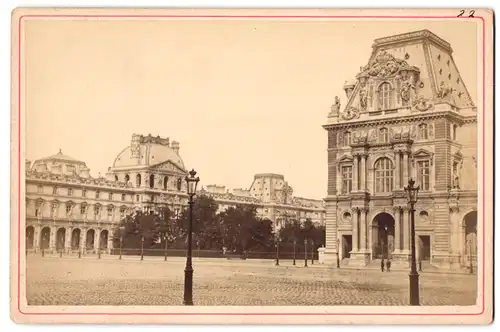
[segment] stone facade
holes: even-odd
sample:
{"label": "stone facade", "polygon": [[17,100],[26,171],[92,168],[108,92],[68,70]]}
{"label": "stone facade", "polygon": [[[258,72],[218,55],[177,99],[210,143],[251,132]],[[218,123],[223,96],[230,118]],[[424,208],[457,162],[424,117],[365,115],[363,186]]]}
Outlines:
{"label": "stone facade", "polygon": [[328,195],[326,199],[326,242],[325,261],[335,266],[337,253],[344,264],[365,266],[380,258],[389,258],[395,263],[407,264],[410,252],[409,211],[404,188],[412,177],[420,187],[419,199],[415,207],[417,258],[442,268],[459,268],[475,262],[477,251],[476,235],[477,221],[477,111],[455,65],[450,44],[427,30],[376,39],[368,65],[361,67],[354,81],[346,82],[344,89],[348,99],[346,107],[342,107],[337,97],[324,127],[328,133]]}
{"label": "stone facade", "polygon": [[[123,217],[137,210],[147,213],[168,206],[175,218],[187,206],[188,198],[185,179],[187,172],[179,152],[179,143],[165,138],[133,134],[130,144],[118,154],[105,176],[92,177],[85,163],[64,154],[60,151],[55,155],[37,160],[31,164],[28,160],[25,165],[26,183],[26,250],[46,250],[50,252],[59,251],[108,252],[112,247],[113,232]],[[231,194],[222,186],[209,186],[198,193],[213,196],[221,210],[240,204],[249,204],[256,205],[260,216],[270,219],[278,227],[282,215],[291,214],[298,218],[310,218],[317,223],[322,223],[325,211],[321,200],[314,200],[292,197],[282,175],[276,175],[283,184],[268,192],[274,197],[270,200],[265,200],[250,194],[253,190],[235,189]],[[254,183],[267,179],[267,175],[255,175]]]}

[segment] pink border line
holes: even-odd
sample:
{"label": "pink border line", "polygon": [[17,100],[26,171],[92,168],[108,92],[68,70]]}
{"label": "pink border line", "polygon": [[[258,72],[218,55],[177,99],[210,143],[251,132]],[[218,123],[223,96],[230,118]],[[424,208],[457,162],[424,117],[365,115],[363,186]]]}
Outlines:
{"label": "pink border line", "polygon": [[[480,312],[476,313],[352,313],[274,313],[270,312],[262,313],[144,313],[116,313],[94,312],[49,312],[45,313],[41,312],[31,313],[21,311],[21,287],[20,283],[21,275],[21,269],[20,265],[21,255],[21,160],[21,60],[22,18],[141,18],[238,18],[246,18],[250,19],[259,18],[287,18],[292,19],[296,18],[315,19],[323,18],[328,19],[379,19],[383,18],[398,19],[457,19],[457,16],[322,16],[318,15],[304,16],[254,15],[96,15],[53,15],[34,14],[19,16],[18,27],[18,146],[18,257],[17,290],[18,312],[24,315],[105,315],[119,316],[124,315],[140,315],[147,316],[164,315],[171,316],[178,315],[193,316],[197,315],[214,316],[287,316],[291,315],[304,316],[335,316],[339,315],[346,316],[473,316],[482,315],[485,310],[485,221],[485,166],[486,162],[485,145],[485,119],[483,115],[483,173],[482,177],[483,181],[483,250],[482,265],[483,269],[482,300],[482,307]],[[483,39],[482,48],[483,52],[482,71],[482,80],[483,86],[482,103],[483,113],[485,108],[485,21],[483,17],[478,16],[473,18],[462,17],[458,19],[480,19],[482,23],[482,33]]]}

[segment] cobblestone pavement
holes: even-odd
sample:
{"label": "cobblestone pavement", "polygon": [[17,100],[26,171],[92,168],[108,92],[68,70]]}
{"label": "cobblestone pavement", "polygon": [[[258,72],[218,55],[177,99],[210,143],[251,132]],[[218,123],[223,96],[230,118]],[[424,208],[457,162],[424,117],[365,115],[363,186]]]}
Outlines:
{"label": "cobblestone pavement", "polygon": [[[194,301],[196,305],[408,305],[408,276],[406,272],[384,272],[369,270],[338,270],[315,265],[304,269],[302,261],[297,261],[297,267],[286,261],[277,266],[271,261],[198,260],[194,258]],[[128,257],[121,260],[109,256],[99,260],[94,257],[78,258],[27,256],[27,299],[29,305],[182,305],[184,273],[184,259],[172,258],[166,262],[158,258],[147,258],[143,261]],[[427,274],[420,275],[420,296],[422,305],[473,305],[476,301],[477,280],[475,275]]]}

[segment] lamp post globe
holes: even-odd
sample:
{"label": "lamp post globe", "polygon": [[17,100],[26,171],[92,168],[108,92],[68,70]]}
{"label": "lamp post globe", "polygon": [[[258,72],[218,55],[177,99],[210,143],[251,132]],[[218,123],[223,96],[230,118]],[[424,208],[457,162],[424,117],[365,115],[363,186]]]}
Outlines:
{"label": "lamp post globe", "polygon": [[185,271],[184,286],[184,298],[183,305],[193,305],[193,296],[192,292],[193,284],[193,278],[192,255],[192,233],[194,196],[196,195],[196,189],[199,181],[199,177],[195,177],[197,173],[193,168],[189,173],[190,174],[184,178],[187,184],[187,193],[189,197],[189,214],[188,239],[188,248]]}
{"label": "lamp post globe", "polygon": [[410,178],[407,185],[404,189],[407,195],[408,202],[410,209],[411,214],[410,223],[411,256],[411,267],[409,275],[409,289],[410,305],[420,305],[419,300],[419,275],[417,271],[416,259],[415,232],[415,204],[417,203],[418,197],[419,186],[415,186],[415,181]]}

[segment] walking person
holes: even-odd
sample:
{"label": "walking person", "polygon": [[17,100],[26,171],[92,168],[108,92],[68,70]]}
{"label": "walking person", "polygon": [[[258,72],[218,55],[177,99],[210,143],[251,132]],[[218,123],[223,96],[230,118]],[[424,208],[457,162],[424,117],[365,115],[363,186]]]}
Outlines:
{"label": "walking person", "polygon": [[382,257],[381,264],[381,272],[384,272],[384,268],[385,264],[384,265],[384,260]]}
{"label": "walking person", "polygon": [[391,261],[389,260],[388,259],[386,264],[387,272],[390,272],[391,265]]}

